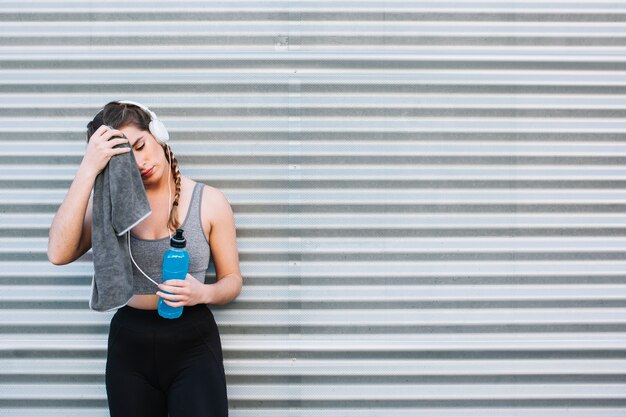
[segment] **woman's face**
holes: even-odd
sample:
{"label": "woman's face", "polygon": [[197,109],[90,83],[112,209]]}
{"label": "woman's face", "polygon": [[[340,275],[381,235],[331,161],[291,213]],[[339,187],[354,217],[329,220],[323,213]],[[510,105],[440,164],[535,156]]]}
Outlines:
{"label": "woman's face", "polygon": [[117,129],[124,133],[128,139],[133,151],[144,184],[156,184],[164,178],[166,178],[170,168],[161,145],[156,140],[149,131],[141,130],[135,126],[131,125]]}

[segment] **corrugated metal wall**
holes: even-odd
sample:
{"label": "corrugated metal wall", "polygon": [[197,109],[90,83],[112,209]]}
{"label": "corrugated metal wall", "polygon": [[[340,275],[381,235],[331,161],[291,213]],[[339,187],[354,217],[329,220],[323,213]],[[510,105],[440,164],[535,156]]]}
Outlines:
{"label": "corrugated metal wall", "polygon": [[143,102],[158,113],[169,129],[185,175],[224,190],[236,213],[245,289],[235,303],[214,310],[222,333],[232,417],[329,416],[626,416],[626,146],[626,2],[325,1],[204,2],[148,1],[0,2],[0,416],[106,416],[104,382],[106,340],[110,315],[88,310],[91,256],[66,267],[55,267],[46,260],[47,229],[83,157],[85,123],[107,100],[123,98]]}

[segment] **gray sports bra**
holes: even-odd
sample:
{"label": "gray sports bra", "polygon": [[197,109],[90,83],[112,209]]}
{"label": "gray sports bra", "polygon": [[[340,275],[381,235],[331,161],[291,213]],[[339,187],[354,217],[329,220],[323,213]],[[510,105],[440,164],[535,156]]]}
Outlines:
{"label": "gray sports bra", "polygon": [[[201,219],[201,202],[204,184],[196,183],[194,187],[188,211],[185,219],[180,228],[184,229],[184,233],[187,243],[186,248],[189,253],[190,260],[189,273],[201,282],[205,283],[205,276],[210,260],[210,247],[202,228]],[[162,261],[164,252],[170,247],[169,236],[161,239],[152,240],[144,239],[133,236],[131,231],[131,248],[133,257],[138,266],[149,276],[157,282],[162,282]],[[135,265],[133,265],[133,294],[154,294],[158,291],[158,287],[141,274]]]}

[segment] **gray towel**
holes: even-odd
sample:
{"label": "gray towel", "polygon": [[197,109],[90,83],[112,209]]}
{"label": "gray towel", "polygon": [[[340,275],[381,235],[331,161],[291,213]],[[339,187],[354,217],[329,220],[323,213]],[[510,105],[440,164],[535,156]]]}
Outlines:
{"label": "gray towel", "polygon": [[[92,227],[92,241],[94,269],[89,306],[92,310],[103,312],[119,308],[125,305],[133,295],[133,274],[128,245],[129,236],[125,233],[152,213],[136,162],[132,151],[114,156],[110,160],[105,168],[97,177],[94,184]],[[115,147],[129,147],[129,144],[122,144]]]}

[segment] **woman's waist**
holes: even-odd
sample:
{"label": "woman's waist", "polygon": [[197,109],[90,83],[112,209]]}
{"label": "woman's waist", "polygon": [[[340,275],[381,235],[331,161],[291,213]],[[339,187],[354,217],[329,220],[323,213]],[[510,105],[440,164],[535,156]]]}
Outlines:
{"label": "woman's waist", "polygon": [[[155,294],[134,294],[131,298],[126,305],[127,306],[135,310],[151,310],[153,311],[158,309],[158,301],[160,297]],[[188,310],[192,310],[205,309],[210,311],[207,304],[199,304],[191,306],[184,306],[183,308]]]}
{"label": "woman's waist", "polygon": [[144,310],[156,310],[158,307],[158,302],[159,296],[155,294],[134,294],[128,302],[127,305],[134,308]]}

